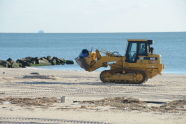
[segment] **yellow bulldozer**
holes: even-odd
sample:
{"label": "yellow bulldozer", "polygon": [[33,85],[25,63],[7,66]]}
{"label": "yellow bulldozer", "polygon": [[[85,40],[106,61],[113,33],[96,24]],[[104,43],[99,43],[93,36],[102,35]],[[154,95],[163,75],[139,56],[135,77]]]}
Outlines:
{"label": "yellow bulldozer", "polygon": [[127,48],[125,56],[122,56],[116,52],[100,52],[99,50],[93,51],[88,51],[87,49],[83,49],[80,54],[75,60],[80,66],[80,67],[89,72],[94,71],[99,68],[101,67],[105,67],[110,66],[110,70],[105,70],[100,73],[100,80],[104,83],[108,83],[106,82],[113,83],[123,83],[136,84],[140,84],[145,82],[150,78],[152,78],[162,72],[164,68],[164,66],[161,62],[161,56],[158,54],[154,54],[153,52],[154,48],[151,45],[153,44],[153,40],[135,39],[129,39]]}

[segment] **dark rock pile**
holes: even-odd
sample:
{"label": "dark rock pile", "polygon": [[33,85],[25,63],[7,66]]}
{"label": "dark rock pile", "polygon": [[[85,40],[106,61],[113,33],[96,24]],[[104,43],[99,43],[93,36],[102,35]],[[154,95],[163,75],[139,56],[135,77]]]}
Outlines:
{"label": "dark rock pile", "polygon": [[22,68],[32,66],[40,66],[55,65],[73,64],[74,64],[73,60],[66,60],[62,58],[52,57],[53,56],[49,56],[45,57],[27,57],[20,59],[18,59],[15,61],[10,58],[9,58],[6,60],[0,60],[0,67],[13,68],[17,68],[21,67]]}

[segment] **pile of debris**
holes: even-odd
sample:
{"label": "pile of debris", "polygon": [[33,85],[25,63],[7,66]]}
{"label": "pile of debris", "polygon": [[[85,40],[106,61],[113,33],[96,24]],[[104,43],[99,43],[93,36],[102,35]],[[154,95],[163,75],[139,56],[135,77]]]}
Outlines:
{"label": "pile of debris", "polygon": [[[166,103],[162,102],[159,106],[155,105],[156,106],[150,105],[150,106],[148,105],[149,101],[140,101],[139,99],[131,98],[120,97],[117,97],[113,98],[106,98],[101,100],[89,101],[74,101],[83,104],[91,104],[97,106],[111,106],[117,109],[130,111],[135,110],[139,111],[143,111],[150,112],[148,111],[163,112],[171,112],[186,111],[186,100],[178,100],[172,101],[168,103]],[[157,104],[155,101],[154,104]],[[151,103],[153,103],[152,100]]]}
{"label": "pile of debris", "polygon": [[[166,103],[162,102],[159,106],[155,105],[148,105],[149,101],[140,101],[139,99],[131,98],[120,97],[117,97],[113,98],[106,98],[101,100],[83,101],[73,101],[81,104],[81,109],[89,108],[91,105],[91,107],[106,106],[111,106],[113,110],[114,109],[117,109],[127,111],[132,111],[134,110],[148,112],[174,112],[174,113],[186,111],[186,100],[177,100]],[[7,97],[5,98],[0,98],[0,104],[6,104],[4,103],[15,104],[21,106],[43,106],[48,107],[54,104],[55,103],[57,103],[61,102],[55,97],[50,97],[52,98],[47,97],[29,98],[19,98]],[[155,101],[154,103],[156,103]]]}
{"label": "pile of debris", "polygon": [[[182,111],[186,111],[186,100],[176,100],[172,101],[166,104],[162,105],[159,107],[154,110],[157,111],[157,110],[163,112],[175,112]],[[154,109],[154,107],[151,108]]]}
{"label": "pile of debris", "polygon": [[6,60],[0,60],[0,65],[1,67],[12,68],[17,68],[21,67],[22,68],[32,66],[42,66],[46,65],[44,66],[51,65],[59,65],[70,64],[74,64],[73,60],[66,60],[62,58],[52,57],[53,56],[49,56],[45,57],[27,57],[20,59],[18,59],[15,61],[10,58],[9,58]]}
{"label": "pile of debris", "polygon": [[2,104],[6,102],[10,103],[11,104],[15,104],[21,106],[49,106],[53,104],[53,103],[57,103],[58,101],[59,100],[55,97],[48,98],[46,97],[30,98],[18,98],[9,97],[5,98],[0,98],[0,103]]}
{"label": "pile of debris", "polygon": [[147,106],[146,107],[144,102],[139,100],[140,99],[130,98],[120,97],[116,97],[114,98],[106,98],[101,100],[91,101],[82,101],[81,103],[95,104],[97,106],[111,106],[116,108],[119,109],[130,110],[128,111],[133,110],[138,110],[145,109]]}

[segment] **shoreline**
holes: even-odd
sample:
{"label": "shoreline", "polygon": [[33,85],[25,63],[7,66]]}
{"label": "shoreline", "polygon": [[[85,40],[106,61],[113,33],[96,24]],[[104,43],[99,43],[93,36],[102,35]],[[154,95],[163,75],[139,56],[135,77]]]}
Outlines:
{"label": "shoreline", "polygon": [[[57,67],[53,68],[48,68],[49,66],[35,66],[23,68],[0,68],[0,70],[3,69],[11,70],[11,69],[15,70],[16,69],[21,69],[19,70],[24,69],[22,70],[27,69],[25,70],[30,69],[33,70],[31,69],[39,70],[54,71],[67,71],[65,72],[72,71],[76,71],[81,72],[92,73],[92,72],[88,72],[79,67],[77,68],[70,67],[75,65],[54,65]],[[186,72],[182,72],[168,71],[163,71],[161,75],[160,76],[165,74],[168,75],[166,74],[171,75],[184,75],[182,76],[186,75]],[[100,68],[102,69],[96,69],[98,70],[92,71],[95,72],[100,73],[101,71],[108,70],[108,68]],[[68,66],[71,68],[63,68],[63,66]],[[59,66],[61,66],[60,68],[56,68]],[[50,66],[51,67],[55,66],[53,65],[54,66]]]}
{"label": "shoreline", "polygon": [[[60,65],[58,66],[62,66],[61,67],[57,69],[58,64],[55,68],[51,68],[48,66],[33,67],[26,67],[29,68],[43,69],[48,70],[56,70],[71,71],[85,71],[86,73],[86,71],[79,67],[79,66],[75,68],[71,67],[72,66],[77,66],[75,65],[67,65],[65,66],[70,66],[70,68],[64,68],[62,67],[66,65],[62,65],[63,66]],[[186,75],[186,72],[171,71],[163,71],[162,74],[174,74],[177,75],[175,74],[182,75]],[[103,68],[95,70],[95,72],[100,72],[106,70],[108,70],[108,68]],[[89,73],[88,71],[87,73]]]}

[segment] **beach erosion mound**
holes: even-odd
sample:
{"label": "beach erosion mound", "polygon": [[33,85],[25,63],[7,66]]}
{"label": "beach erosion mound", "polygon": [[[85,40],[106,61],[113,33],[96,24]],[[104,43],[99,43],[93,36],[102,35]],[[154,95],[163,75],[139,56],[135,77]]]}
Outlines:
{"label": "beach erosion mound", "polygon": [[56,65],[72,64],[74,64],[73,60],[66,60],[63,58],[54,57],[50,56],[46,56],[48,57],[26,57],[21,59],[17,59],[15,62],[13,59],[9,58],[6,60],[0,60],[0,67],[13,68],[23,68],[33,66],[41,66]]}

